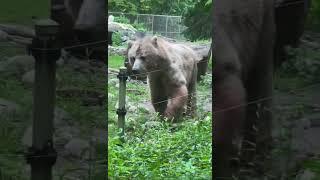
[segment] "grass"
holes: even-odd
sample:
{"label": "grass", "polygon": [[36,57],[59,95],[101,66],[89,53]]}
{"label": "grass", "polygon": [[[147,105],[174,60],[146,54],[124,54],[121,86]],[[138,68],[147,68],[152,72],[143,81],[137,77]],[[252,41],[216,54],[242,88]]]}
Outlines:
{"label": "grass", "polygon": [[[108,84],[108,174],[110,179],[191,179],[210,179],[211,175],[211,139],[212,119],[211,113],[204,112],[201,107],[204,98],[199,98],[199,106],[198,117],[194,119],[186,118],[184,122],[174,127],[170,124],[166,122],[160,122],[155,113],[148,113],[145,109],[140,106],[141,102],[150,101],[148,86],[138,81],[131,81],[127,82],[127,102],[126,129],[125,143],[121,143],[117,135],[117,120],[116,109],[118,98],[118,90],[117,85],[118,81],[114,75],[109,75]],[[200,82],[198,90],[200,94],[205,94],[207,98],[211,92],[210,88],[211,76],[208,75],[202,84]],[[109,57],[108,67],[119,68],[123,63],[122,58],[117,56]]]}
{"label": "grass", "polygon": [[305,169],[307,169],[315,173],[316,174],[316,178],[315,176],[314,180],[319,179],[320,179],[320,160],[308,160],[306,161],[305,161],[303,165]]}
{"label": "grass", "polygon": [[32,23],[32,16],[35,16],[39,18],[48,18],[50,14],[50,1],[36,0],[11,0],[7,1],[3,1],[1,4],[0,9],[0,23],[11,23],[9,24],[15,23],[23,25],[31,25]]}
{"label": "grass", "polygon": [[118,69],[123,66],[124,66],[124,58],[121,56],[116,55],[112,56],[109,56],[108,59],[108,68],[111,68]]}
{"label": "grass", "polygon": [[[22,152],[21,139],[26,127],[31,124],[32,112],[32,89],[24,87],[18,78],[5,78],[0,75],[0,98],[15,102],[21,107],[18,113],[12,114],[0,114],[0,143],[0,170],[1,178],[8,179],[15,176],[19,179],[30,179],[21,172],[25,168],[26,164]],[[50,1],[36,0],[12,0],[1,2],[0,11],[0,24],[16,24],[29,26],[33,26],[33,22],[32,17],[41,18],[48,18],[50,15]],[[105,128],[106,117],[105,106],[93,109],[82,105],[81,101],[79,97],[65,98],[57,97],[57,106],[63,109],[71,115],[74,121],[79,123],[83,133],[82,136],[87,136],[89,132],[94,128]],[[68,87],[105,92],[106,78],[104,74],[99,73],[83,75],[74,71],[70,68],[58,69],[58,73],[61,78],[61,82],[57,84],[57,88],[64,88]],[[7,41],[0,44],[0,51],[1,61],[8,57],[26,54],[25,48],[17,48],[13,46],[8,46]],[[97,145],[96,149],[96,157],[100,159],[105,158],[105,149],[107,148],[102,145]],[[94,179],[101,179],[105,174],[105,170],[95,171],[94,175]],[[101,167],[97,169],[103,169]]]}
{"label": "grass", "polygon": [[[23,85],[19,78],[11,77],[7,78],[0,75],[0,98],[2,98],[17,103],[21,107],[17,113],[13,114],[0,114],[0,121],[1,125],[0,130],[0,156],[0,174],[5,172],[8,177],[19,175],[25,175],[20,171],[25,168],[26,164],[22,154],[24,150],[21,145],[21,139],[27,127],[31,125],[33,109],[32,101],[33,99],[32,88],[28,88]],[[57,96],[56,101],[56,106],[69,113],[72,118],[72,124],[76,124],[81,132],[80,137],[88,137],[94,128],[104,129],[106,125],[106,119],[105,106],[83,106],[81,97],[73,96],[68,98]],[[105,91],[106,79],[105,74],[99,71],[85,73],[74,71],[72,66],[65,66],[57,69],[57,73],[60,78],[57,84],[57,89],[72,88],[82,90],[93,90],[103,94]],[[105,158],[105,145],[98,144],[96,148],[96,157],[93,158],[101,159]],[[105,175],[105,171],[101,171],[101,164],[100,167],[95,171],[94,176],[101,177]],[[7,58],[13,55],[11,54],[6,54]],[[5,53],[5,48],[1,50]],[[18,179],[22,179],[24,177],[18,177]],[[15,50],[10,47],[12,52]],[[6,156],[7,153],[11,156]]]}

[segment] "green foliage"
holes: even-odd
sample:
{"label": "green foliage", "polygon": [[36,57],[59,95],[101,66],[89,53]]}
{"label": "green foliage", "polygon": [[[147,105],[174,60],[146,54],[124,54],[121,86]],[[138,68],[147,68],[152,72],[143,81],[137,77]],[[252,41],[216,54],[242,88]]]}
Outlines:
{"label": "green foliage", "polygon": [[314,30],[319,31],[320,31],[320,1],[318,0],[311,0],[311,6],[310,11],[308,16],[307,27]]}
{"label": "green foliage", "polygon": [[303,166],[307,169],[311,170],[312,172],[316,173],[316,178],[313,178],[315,179],[313,180],[318,179],[320,178],[320,161],[318,160],[307,160],[309,161],[305,161],[303,164]]}
{"label": "green foliage", "polygon": [[188,12],[186,14],[184,20],[184,24],[188,27],[185,31],[184,33],[185,37],[189,39],[194,41],[195,40],[207,39],[212,37],[212,19],[211,15],[212,9],[212,2],[205,0],[200,0],[195,4],[194,8],[190,8]]}
{"label": "green foliage", "polygon": [[112,42],[113,44],[111,45],[116,46],[121,46],[122,42],[121,35],[119,32],[114,32],[112,35]]}
{"label": "green foliage", "polygon": [[108,11],[121,12],[132,13],[134,14],[138,12],[137,10],[136,1],[130,0],[131,1],[123,0],[109,0],[108,3]]}
{"label": "green foliage", "polygon": [[120,12],[135,13],[159,14],[178,15],[182,15],[186,12],[193,6],[195,2],[192,0],[173,0],[169,1],[165,0],[156,0],[158,1],[150,0],[127,0],[129,1],[121,0],[112,0],[108,1],[108,10],[111,11]]}
{"label": "green foliage", "polygon": [[114,16],[114,21],[119,23],[128,24],[130,23],[129,19],[122,15],[120,16]]}
{"label": "green foliage", "polygon": [[[118,94],[119,90],[117,87],[119,81],[115,75],[109,75],[108,80],[108,173],[109,179],[207,179],[211,179],[212,129],[212,113],[202,111],[205,102],[199,98],[198,101],[198,117],[193,119],[186,117],[182,123],[174,125],[167,122],[161,122],[156,113],[150,113],[140,106],[140,102],[150,101],[150,99],[147,85],[140,82],[132,81],[127,81],[127,101],[126,130],[125,141],[123,144],[118,137],[116,106],[118,99]],[[204,82],[198,85],[199,97],[207,97],[211,92],[209,90],[212,82],[211,77],[205,77]],[[116,65],[119,59],[116,55],[109,58],[109,68],[111,64]]]}
{"label": "green foliage", "polygon": [[141,32],[146,32],[147,30],[144,24],[143,23],[139,23],[135,22],[135,23],[131,25],[136,29]]}
{"label": "green foliage", "polygon": [[122,66],[124,65],[124,58],[121,56],[109,56],[108,59],[108,68],[113,68],[118,69]]}
{"label": "green foliage", "polygon": [[211,173],[211,117],[211,113],[205,117],[203,121],[189,122],[186,123],[178,130],[173,133],[168,123],[162,123],[159,127],[147,129],[139,128],[131,137],[127,137],[126,142],[122,144],[117,136],[109,138],[108,147],[108,167],[109,177],[116,178],[126,178],[153,179],[172,178],[197,179],[210,179]]}
{"label": "green foliage", "polygon": [[18,24],[31,26],[33,24],[32,17],[33,16],[35,16],[39,18],[48,18],[50,15],[50,1],[36,0],[32,1],[33,5],[30,5],[31,1],[11,0],[9,1],[3,1],[1,2],[0,11],[0,22],[3,23],[18,23]]}

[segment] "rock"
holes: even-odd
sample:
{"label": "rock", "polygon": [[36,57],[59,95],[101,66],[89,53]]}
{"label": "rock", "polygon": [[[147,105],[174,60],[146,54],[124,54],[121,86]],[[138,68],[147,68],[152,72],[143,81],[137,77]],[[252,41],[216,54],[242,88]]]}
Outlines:
{"label": "rock", "polygon": [[32,56],[22,55],[18,55],[20,56],[15,56],[10,58],[6,61],[5,61],[0,64],[0,73],[4,73],[8,75],[13,75],[17,76],[25,73],[33,69],[34,67],[35,60],[34,59]]}
{"label": "rock", "polygon": [[108,85],[114,86],[120,81],[118,79],[108,79]]}
{"label": "rock", "polygon": [[30,147],[32,144],[32,126],[29,126],[25,131],[23,136],[22,139],[22,145],[26,147]]}
{"label": "rock", "polygon": [[146,128],[153,128],[158,127],[162,124],[160,122],[156,121],[149,121],[145,123],[144,126]]}
{"label": "rock", "polygon": [[307,169],[305,170],[294,179],[299,180],[312,180],[316,177],[315,173],[310,171],[310,170]]}
{"label": "rock", "polygon": [[[120,34],[121,41],[124,42],[121,44],[125,44],[129,40],[134,40],[136,37],[137,30],[131,25],[129,24],[125,24],[114,22],[108,22],[108,32],[115,32]],[[114,35],[115,34],[111,35],[114,36]]]}
{"label": "rock", "polygon": [[129,24],[125,24],[114,22],[108,22],[108,32],[118,32],[122,33],[135,34],[137,31],[133,26]]}
{"label": "rock", "polygon": [[17,36],[20,36],[28,38],[33,38],[35,35],[35,30],[29,27],[21,25],[5,24],[0,24],[0,30],[4,31],[9,34]]}
{"label": "rock", "polygon": [[79,135],[80,133],[79,129],[75,127],[71,126],[65,126],[63,127],[57,128],[54,133],[54,137],[55,145],[62,147],[68,143],[71,139]]}
{"label": "rock", "polygon": [[204,107],[203,105],[203,110],[207,112],[212,112],[212,102],[207,102],[209,103],[205,103]]}
{"label": "rock", "polygon": [[66,153],[65,155],[70,155],[77,158],[87,157],[88,156],[88,152],[90,148],[90,145],[88,141],[79,138],[76,138],[72,139],[64,146]]}
{"label": "rock", "polygon": [[114,55],[125,56],[126,54],[126,47],[118,47],[108,46],[108,54],[110,55]]}
{"label": "rock", "polygon": [[19,111],[20,107],[19,105],[13,102],[0,98],[0,114],[9,113],[17,113]]}
{"label": "rock", "polygon": [[8,40],[8,33],[7,33],[4,31],[0,30],[0,42],[3,42]]}
{"label": "rock", "polygon": [[[35,70],[33,70],[35,69],[31,70],[27,72],[24,74],[23,75],[21,79],[23,83],[26,87],[33,87],[35,80]],[[61,81],[61,80],[60,76],[56,73],[56,79],[57,83]]]}
{"label": "rock", "polygon": [[[67,126],[63,126],[65,127],[60,127],[55,129],[54,134],[54,143],[57,148],[59,148],[59,146],[63,146],[62,147],[74,137],[79,135],[80,134],[79,130],[75,127]],[[29,126],[25,131],[23,136],[22,139],[22,145],[26,147],[28,147],[32,145],[32,133],[33,129],[32,126]]]}
{"label": "rock", "polygon": [[115,16],[112,15],[108,16],[108,22],[114,22],[114,17]]}
{"label": "rock", "polygon": [[[80,134],[79,130],[75,127],[68,124],[72,118],[71,117],[68,113],[61,109],[56,107],[55,109],[54,118],[54,130],[55,128],[54,137],[54,142],[58,144],[65,144],[72,138]],[[22,144],[27,147],[32,145],[32,126],[29,126],[25,131],[23,136],[22,139]]]}
{"label": "rock", "polygon": [[59,67],[63,66],[65,63],[65,59],[61,57],[56,61],[56,65]]}
{"label": "rock", "polygon": [[72,118],[69,113],[68,113],[62,109],[58,107],[56,107],[55,109],[54,116],[55,114],[54,121],[54,125],[55,127],[68,126],[72,119]]}
{"label": "rock", "polygon": [[149,102],[144,102],[138,105],[138,107],[150,113],[151,113],[155,112],[154,108],[151,102],[147,101]]}
{"label": "rock", "polygon": [[35,79],[35,70],[31,70],[31,71],[25,73],[22,77],[22,81],[24,85],[28,87],[32,87],[34,83]]}

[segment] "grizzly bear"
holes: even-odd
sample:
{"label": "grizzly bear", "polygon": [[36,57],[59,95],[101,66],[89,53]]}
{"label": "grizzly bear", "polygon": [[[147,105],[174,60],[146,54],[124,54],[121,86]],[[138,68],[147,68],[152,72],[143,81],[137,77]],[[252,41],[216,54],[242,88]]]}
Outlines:
{"label": "grizzly bear", "polygon": [[133,42],[128,42],[128,57],[129,63],[132,68],[132,73],[138,76],[147,75],[151,96],[151,101],[156,112],[163,116],[173,120],[173,122],[177,122],[180,118],[185,107],[187,107],[188,114],[194,117],[196,109],[196,98],[197,66],[197,61],[196,63],[197,56],[193,50],[184,45],[172,44],[159,37],[155,37],[146,36],[137,39]]}
{"label": "grizzly bear", "polygon": [[214,42],[212,54],[215,62],[213,70],[214,84],[213,89],[214,95],[213,108],[214,124],[213,128],[214,148],[214,179],[232,179],[240,173],[238,165],[246,167],[254,160],[265,163],[259,169],[269,166],[270,161],[268,161],[267,156],[270,151],[272,143],[271,129],[272,117],[271,111],[273,84],[273,72],[274,44],[276,36],[276,31],[274,15],[274,6],[273,1],[265,0],[238,1],[234,0],[221,0],[214,3],[213,10],[213,42]]}

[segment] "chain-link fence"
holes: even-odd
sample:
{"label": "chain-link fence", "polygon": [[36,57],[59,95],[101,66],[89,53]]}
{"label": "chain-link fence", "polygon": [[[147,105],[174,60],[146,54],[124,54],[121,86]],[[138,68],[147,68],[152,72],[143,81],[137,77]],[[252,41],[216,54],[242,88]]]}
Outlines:
{"label": "chain-link fence", "polygon": [[143,24],[146,29],[148,34],[156,34],[164,36],[170,38],[178,39],[182,39],[184,38],[182,33],[186,28],[187,27],[183,25],[182,20],[182,16],[159,15],[149,14],[132,14],[128,13],[112,12],[108,12],[108,16],[112,15],[116,17],[122,16],[127,18],[130,22],[130,24]]}

